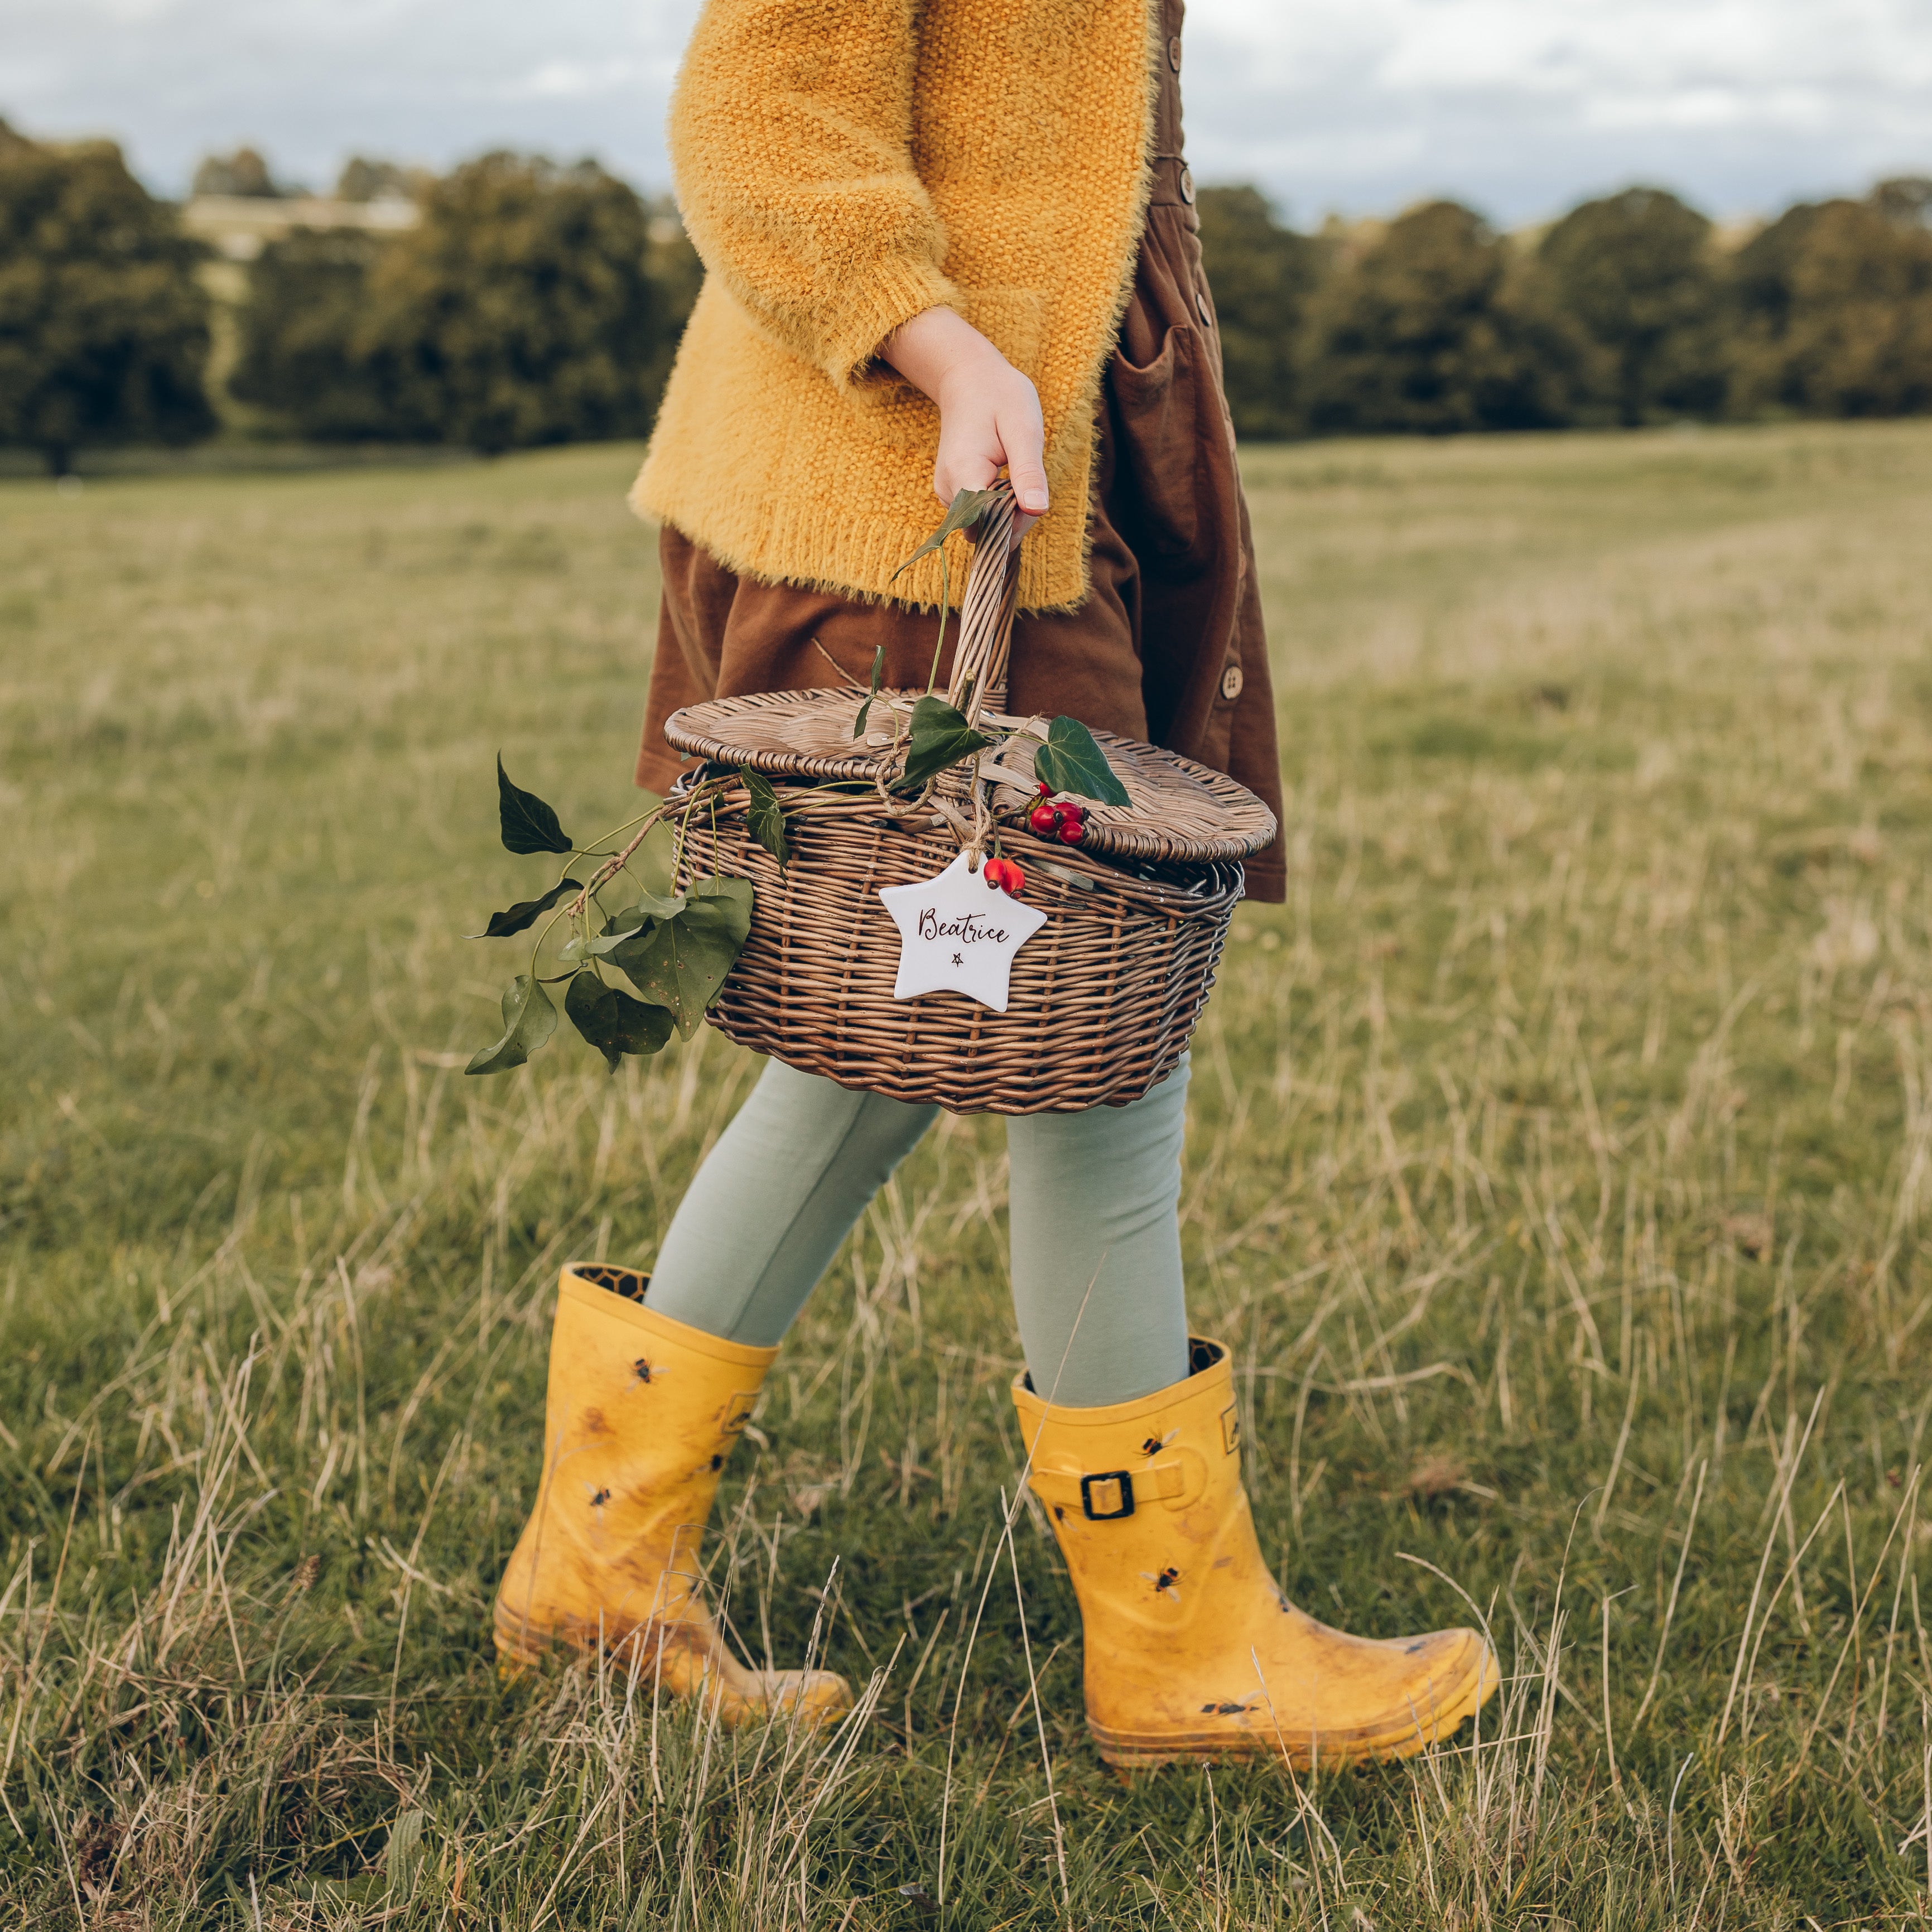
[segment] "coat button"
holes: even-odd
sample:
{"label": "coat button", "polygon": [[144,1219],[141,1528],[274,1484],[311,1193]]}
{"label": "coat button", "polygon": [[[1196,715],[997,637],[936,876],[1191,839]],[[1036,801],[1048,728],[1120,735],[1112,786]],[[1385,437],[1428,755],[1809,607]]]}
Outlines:
{"label": "coat button", "polygon": [[1213,326],[1213,314],[1206,290],[1196,288],[1196,302],[1198,311],[1204,324],[1211,328]]}
{"label": "coat button", "polygon": [[1225,669],[1220,680],[1220,688],[1222,699],[1231,701],[1239,697],[1244,686],[1244,674],[1238,665],[1231,664]]}
{"label": "coat button", "polygon": [[1183,163],[1179,174],[1179,190],[1184,202],[1191,206],[1196,202],[1196,192],[1190,170]]}
{"label": "coat button", "polygon": [[1181,38],[1177,34],[1169,38],[1167,50],[1170,68],[1178,74],[1181,69]]}

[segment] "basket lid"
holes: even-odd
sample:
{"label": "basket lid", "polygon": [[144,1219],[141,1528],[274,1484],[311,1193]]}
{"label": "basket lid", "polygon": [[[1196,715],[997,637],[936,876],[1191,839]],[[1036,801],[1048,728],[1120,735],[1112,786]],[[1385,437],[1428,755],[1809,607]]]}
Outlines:
{"label": "basket lid", "polygon": [[[665,739],[680,752],[774,776],[875,782],[895,772],[890,706],[908,706],[923,693],[882,692],[872,706],[872,729],[856,743],[852,730],[863,692],[821,688],[748,694],[708,701],[677,711],[665,724]],[[1231,777],[1162,748],[1096,729],[1094,734],[1130,798],[1126,808],[1088,803],[1084,850],[1140,860],[1195,862],[1242,859],[1266,848],[1274,839],[1277,821],[1264,802]],[[998,754],[993,804],[1004,812],[1022,806],[1034,793],[1032,742],[1012,740]],[[941,796],[964,798],[969,782],[964,766],[942,772],[937,788]],[[1028,721],[986,712],[982,721],[1004,732]]]}

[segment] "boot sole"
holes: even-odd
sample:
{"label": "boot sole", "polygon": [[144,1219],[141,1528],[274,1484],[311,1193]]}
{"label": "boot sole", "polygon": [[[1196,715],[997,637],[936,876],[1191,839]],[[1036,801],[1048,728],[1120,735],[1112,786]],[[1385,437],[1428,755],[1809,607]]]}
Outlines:
{"label": "boot sole", "polygon": [[[498,1657],[498,1678],[506,1684],[514,1682],[560,1651],[585,1664],[604,1654],[622,1664],[633,1646],[655,1650],[652,1625],[641,1625],[616,1637],[579,1634],[572,1628],[537,1627],[506,1609],[500,1599],[493,1616],[493,1636]],[[788,1706],[746,1698],[730,1689],[722,1678],[707,1678],[708,1689],[704,1692],[666,1685],[667,1694],[685,1699],[703,1695],[722,1710],[726,1727],[785,1718]],[[807,1722],[814,1724],[838,1722],[852,1706],[851,1693],[840,1678],[842,1696],[802,1713]],[[680,1635],[665,1642],[665,1656],[691,1654],[693,1646]]]}
{"label": "boot sole", "polygon": [[500,1599],[493,1612],[493,1641],[498,1655],[498,1675],[507,1682],[536,1667],[559,1648],[567,1648],[582,1656],[590,1653],[583,1646],[568,1643],[550,1628],[537,1626],[513,1612],[509,1612]]}
{"label": "boot sole", "polygon": [[[619,1658],[634,1646],[653,1646],[653,1625],[643,1624],[613,1634],[569,1626],[538,1625],[510,1610],[499,1599],[493,1613],[493,1639],[500,1660],[500,1672],[510,1678],[538,1666],[560,1652],[585,1662],[602,1654]],[[673,1634],[665,1642],[665,1654],[682,1654],[691,1646]]]}
{"label": "boot sole", "polygon": [[1406,1712],[1398,1718],[1393,1712],[1378,1724],[1318,1735],[1265,1727],[1150,1733],[1108,1730],[1089,1718],[1089,1730],[1103,1762],[1118,1771],[1154,1768],[1170,1764],[1284,1759],[1298,1772],[1339,1768],[1360,1762],[1398,1760],[1413,1756],[1451,1736],[1492,1696],[1499,1683],[1496,1664],[1485,1648],[1462,1682],[1435,1704],[1433,1717]]}

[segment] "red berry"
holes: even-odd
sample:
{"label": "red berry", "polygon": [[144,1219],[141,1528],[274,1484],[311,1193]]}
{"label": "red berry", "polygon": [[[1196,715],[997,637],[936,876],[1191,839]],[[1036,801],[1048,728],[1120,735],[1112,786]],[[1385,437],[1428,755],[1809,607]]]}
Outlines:
{"label": "red berry", "polygon": [[1034,808],[1029,814],[1028,823],[1034,831],[1043,836],[1052,836],[1061,820],[1058,808],[1048,803],[1042,802]]}
{"label": "red berry", "polygon": [[1052,796],[1052,788],[1042,782],[1036,782],[1036,791],[1039,796],[1043,799],[1049,799]]}
{"label": "red berry", "polygon": [[1061,842],[1071,845],[1078,845],[1084,838],[1084,824],[1079,818],[1070,816],[1060,821],[1057,835]]}

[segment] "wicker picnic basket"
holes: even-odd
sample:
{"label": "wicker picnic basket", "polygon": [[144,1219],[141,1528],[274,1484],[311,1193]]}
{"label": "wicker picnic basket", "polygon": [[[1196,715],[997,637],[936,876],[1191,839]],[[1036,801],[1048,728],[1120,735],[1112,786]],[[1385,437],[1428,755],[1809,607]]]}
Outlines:
{"label": "wicker picnic basket", "polygon": [[[750,834],[750,791],[738,781],[687,820],[680,882],[716,872],[751,878],[757,896],[748,938],[708,1016],[734,1041],[842,1085],[959,1112],[1021,1114],[1125,1104],[1139,1097],[1178,1064],[1204,1004],[1243,883],[1241,860],[1272,842],[1276,821],[1264,803],[1231,778],[1172,752],[1101,731],[1094,734],[1131,799],[1128,807],[1093,806],[1079,847],[1045,842],[1024,829],[1024,812],[1034,802],[1030,745],[1008,742],[991,778],[956,765],[914,796],[891,789],[900,769],[891,711],[920,694],[881,692],[867,736],[854,742],[854,718],[864,694],[848,688],[744,695],[685,708],[666,724],[670,744],[712,762],[680,779],[680,790],[717,779],[722,766],[764,773],[784,806],[790,856],[784,868]],[[983,854],[995,832],[1027,872],[1025,898],[1048,919],[1013,958],[1006,1010],[998,1012],[956,992],[894,998],[901,934],[877,895],[881,888],[932,878],[965,849]],[[1011,494],[1003,490],[979,524],[948,701],[996,731],[1022,723],[1003,714],[1004,674],[1014,616],[1018,554]]]}

